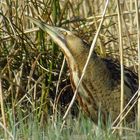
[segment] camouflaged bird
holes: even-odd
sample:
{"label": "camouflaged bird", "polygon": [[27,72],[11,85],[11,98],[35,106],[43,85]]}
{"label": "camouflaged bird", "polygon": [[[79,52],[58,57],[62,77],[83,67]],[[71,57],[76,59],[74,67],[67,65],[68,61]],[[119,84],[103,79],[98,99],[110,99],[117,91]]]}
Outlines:
{"label": "camouflaged bird", "polygon": [[[121,78],[120,65],[114,61],[110,59],[104,59],[100,57],[94,52],[93,53],[88,65],[82,81],[79,87],[77,98],[80,105],[84,112],[96,123],[98,122],[98,115],[100,111],[100,113],[104,123],[108,120],[109,115],[113,122],[119,114],[120,112],[120,98],[121,86],[120,88]],[[82,71],[87,60],[87,59],[89,52],[90,46],[89,46],[82,40],[71,32],[67,30],[61,28],[55,27],[50,26],[39,20],[32,18],[28,18],[43,30],[47,32],[51,37],[54,42],[58,45],[64,54],[66,58],[69,67],[70,73],[71,84],[74,91],[75,91],[82,73]],[[129,68],[124,67],[124,104],[125,106],[137,90],[138,88],[138,77],[135,73],[128,69]],[[129,122],[134,121],[136,113],[136,108],[133,108],[129,113],[126,118],[126,121]]]}

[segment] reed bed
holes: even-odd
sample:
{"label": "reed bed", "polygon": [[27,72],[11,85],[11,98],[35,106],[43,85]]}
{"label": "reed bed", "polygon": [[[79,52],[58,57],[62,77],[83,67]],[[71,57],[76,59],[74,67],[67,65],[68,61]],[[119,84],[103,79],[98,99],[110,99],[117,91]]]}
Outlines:
{"label": "reed bed", "polygon": [[[64,57],[62,53],[46,33],[32,24],[26,17],[26,15],[41,19],[48,24],[65,28],[73,32],[78,36],[91,44],[102,18],[102,14],[107,0],[26,0],[1,0],[0,3],[0,108],[0,138],[10,139],[68,139],[72,138],[77,139],[93,139],[119,139],[115,134],[111,135],[110,126],[104,133],[100,128],[100,124],[96,130],[96,126],[91,121],[82,114],[76,100],[70,111],[68,118],[62,132],[60,132],[62,121],[62,117],[66,111],[69,104],[72,98],[73,94],[70,83],[69,76],[69,72]],[[96,44],[96,51],[102,58],[110,57],[117,59],[125,65],[137,73],[138,73],[140,60],[138,56],[140,55],[138,46],[139,44],[139,36],[140,32],[139,25],[139,1],[135,0],[126,0],[122,1],[116,0],[110,0],[107,9],[104,22],[100,30]],[[125,139],[137,138],[137,128],[133,129],[133,130],[126,128],[127,132],[122,137]],[[120,18],[118,18],[118,8],[119,10]],[[131,136],[127,135],[130,130]],[[118,126],[117,129],[121,129]],[[139,118],[140,113],[138,113]]]}

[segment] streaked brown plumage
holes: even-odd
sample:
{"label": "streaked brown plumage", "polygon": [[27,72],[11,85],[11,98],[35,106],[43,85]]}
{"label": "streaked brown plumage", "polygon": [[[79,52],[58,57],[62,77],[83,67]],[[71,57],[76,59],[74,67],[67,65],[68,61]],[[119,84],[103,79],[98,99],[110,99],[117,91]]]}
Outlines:
{"label": "streaked brown plumage", "polygon": [[[106,121],[109,116],[110,116],[112,120],[116,120],[114,119],[119,115],[120,111],[120,67],[117,63],[110,59],[103,59],[98,56],[94,51],[93,54],[89,62],[87,69],[80,86],[79,89],[78,94],[78,98],[77,98],[82,108],[90,118],[94,120],[96,124],[98,120],[98,113],[100,112],[104,122]],[[28,18],[32,21],[51,36],[54,41],[60,48],[63,52],[66,57],[68,65],[69,65],[70,72],[71,82],[73,89],[74,90],[75,90],[78,84],[84,66],[86,62],[89,51],[89,47],[86,43],[69,31],[66,30],[61,28],[53,27],[50,26],[38,20],[32,18]],[[138,87],[138,79],[137,75],[130,70],[125,67],[124,68],[124,104],[126,105],[135,92],[137,91]],[[129,122],[133,121],[136,113],[134,107],[129,113],[126,118],[126,121]]]}

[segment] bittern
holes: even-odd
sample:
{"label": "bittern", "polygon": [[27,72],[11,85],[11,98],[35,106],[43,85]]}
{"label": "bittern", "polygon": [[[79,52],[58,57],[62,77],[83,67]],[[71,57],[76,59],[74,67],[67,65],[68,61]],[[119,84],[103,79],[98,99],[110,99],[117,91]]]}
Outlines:
{"label": "bittern", "polygon": [[[82,81],[79,87],[77,98],[80,105],[84,112],[96,123],[98,122],[99,115],[98,115],[100,111],[100,113],[104,122],[107,121],[107,120],[109,116],[113,121],[119,115],[120,111],[120,92],[121,88],[120,86],[121,78],[120,65],[111,59],[104,59],[99,56],[94,52],[93,52],[92,56],[89,62],[85,73]],[[58,45],[64,54],[66,58],[69,67],[70,73],[71,84],[73,89],[73,91],[75,91],[82,73],[82,71],[87,60],[87,59],[89,52],[90,46],[78,37],[71,32],[67,30],[61,28],[55,27],[50,26],[39,20],[33,18],[29,18],[32,22],[39,26],[40,28],[48,33],[56,44]],[[124,104],[125,106],[137,90],[138,88],[138,78],[136,74],[130,70],[128,68],[124,67]],[[133,108],[129,113],[126,118],[126,122],[130,122],[134,120],[136,115],[135,108]]]}

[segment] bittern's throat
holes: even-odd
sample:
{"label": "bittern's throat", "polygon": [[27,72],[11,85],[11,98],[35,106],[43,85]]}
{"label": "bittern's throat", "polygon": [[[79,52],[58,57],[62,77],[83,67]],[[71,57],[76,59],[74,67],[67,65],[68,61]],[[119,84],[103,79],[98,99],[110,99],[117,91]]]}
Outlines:
{"label": "bittern's throat", "polygon": [[[111,115],[112,120],[116,120],[114,119],[119,115],[120,111],[120,65],[116,64],[113,60],[107,59],[103,59],[98,56],[93,52],[93,54],[90,60],[85,74],[79,88],[78,95],[78,100],[81,106],[86,113],[97,123],[98,119],[98,114],[99,108],[103,118],[106,122],[108,115]],[[36,19],[30,18],[29,18],[32,22],[39,26],[42,30],[46,31],[52,38],[55,43],[60,47],[66,57],[70,70],[71,83],[74,90],[77,86],[84,66],[89,52],[89,47],[80,38],[76,36],[72,33],[71,32],[61,28],[56,27],[52,27]],[[130,99],[136,91],[138,88],[138,79],[137,75],[130,70],[125,67],[124,68],[124,104],[127,104]],[[133,108],[128,115],[126,119],[127,122],[133,121],[135,117],[135,108]]]}

